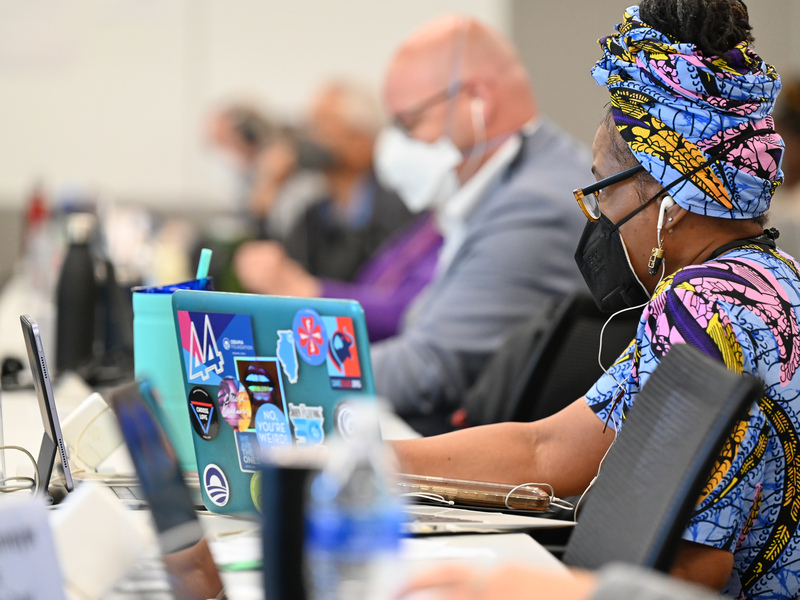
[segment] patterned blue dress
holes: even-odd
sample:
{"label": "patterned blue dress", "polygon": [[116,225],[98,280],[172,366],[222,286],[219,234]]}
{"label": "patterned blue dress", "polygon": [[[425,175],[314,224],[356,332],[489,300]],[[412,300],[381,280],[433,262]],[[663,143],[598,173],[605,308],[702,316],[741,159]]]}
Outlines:
{"label": "patterned blue dress", "polygon": [[734,552],[735,568],[724,592],[734,597],[766,599],[799,597],[800,593],[800,472],[800,313],[800,279],[797,262],[778,250],[764,250],[756,246],[743,246],[705,264],[686,267],[664,280],[643,312],[635,340],[606,374],[596,383],[586,396],[587,403],[604,422],[611,412],[610,424],[624,423],[624,413],[634,404],[638,393],[671,345],[685,343],[696,347],[734,371],[754,374],[764,382],[766,394],[751,407],[748,418],[738,423],[718,457],[712,473],[683,535],[684,539]]}

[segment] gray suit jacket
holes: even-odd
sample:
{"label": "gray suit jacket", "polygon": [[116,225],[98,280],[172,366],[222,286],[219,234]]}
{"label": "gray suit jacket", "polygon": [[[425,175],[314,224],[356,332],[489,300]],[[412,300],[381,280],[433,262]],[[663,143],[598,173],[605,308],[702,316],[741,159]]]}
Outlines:
{"label": "gray suit jacket", "polygon": [[400,334],[373,347],[372,357],[377,393],[391,400],[398,413],[404,416],[429,414],[454,409],[463,393],[474,381],[487,360],[519,323],[530,317],[544,301],[586,287],[572,257],[586,221],[571,192],[591,180],[589,152],[551,122],[545,121],[524,142],[517,157],[491,185],[468,219],[466,239],[449,265],[412,304]]}

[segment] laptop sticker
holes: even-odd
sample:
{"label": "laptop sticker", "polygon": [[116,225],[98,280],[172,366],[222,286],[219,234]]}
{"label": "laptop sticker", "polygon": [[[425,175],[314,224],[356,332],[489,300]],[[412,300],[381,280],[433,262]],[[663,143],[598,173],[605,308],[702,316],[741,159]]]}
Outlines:
{"label": "laptop sticker", "polygon": [[228,425],[234,429],[238,429],[240,420],[246,420],[242,418],[243,411],[247,413],[246,423],[249,425],[250,413],[250,405],[246,390],[237,380],[232,377],[224,377],[220,383],[217,393],[217,403],[222,418]]}
{"label": "laptop sticker", "polygon": [[177,312],[181,341],[181,350],[184,356],[185,374],[187,381],[194,384],[218,385],[224,377],[235,376],[234,359],[238,356],[253,356],[255,352],[250,315],[181,311]]}
{"label": "laptop sticker", "polygon": [[256,471],[253,475],[250,482],[250,488],[251,498],[256,509],[260,514],[262,511],[262,506],[261,483],[262,475],[261,471]]}
{"label": "laptop sticker", "polygon": [[326,359],[328,348],[328,338],[324,324],[319,314],[311,308],[301,308],[295,315],[293,321],[293,330],[297,351],[306,363],[313,366],[321,365]]}
{"label": "laptop sticker", "polygon": [[240,389],[237,395],[237,422],[236,429],[239,431],[245,431],[251,426],[253,410],[250,392],[242,386]]}
{"label": "laptop sticker", "polygon": [[336,431],[343,439],[348,440],[352,438],[354,434],[354,426],[353,424],[354,410],[352,403],[346,400],[338,403],[334,410],[334,426]]}
{"label": "laptop sticker", "polygon": [[321,445],[324,441],[324,430],[323,426],[324,420],[322,406],[307,406],[304,404],[295,405],[289,402],[289,417],[294,429],[294,434],[298,447],[307,447]]}
{"label": "laptop sticker", "polygon": [[294,339],[294,335],[292,330],[277,330],[278,337],[277,348],[276,352],[284,373],[291,384],[297,383],[298,379],[298,362]]}
{"label": "laptop sticker", "polygon": [[[259,408],[266,403],[275,406],[281,413],[286,414],[286,406],[283,391],[282,381],[279,375],[277,358],[267,357],[251,357],[239,357],[235,359],[238,379],[248,394],[252,406],[251,417],[254,418]],[[252,418],[248,425],[239,430],[254,429]]]}
{"label": "laptop sticker", "polygon": [[215,439],[220,429],[219,417],[219,411],[211,396],[204,388],[197,386],[191,390],[188,401],[190,418],[194,431],[204,440],[209,441]]}
{"label": "laptop sticker", "polygon": [[249,457],[254,461],[260,458],[261,451],[273,447],[291,446],[292,442],[285,397],[281,378],[279,372],[278,359],[269,357],[236,357],[236,372],[243,390],[238,395],[247,399],[248,411],[243,411],[241,407],[244,400],[239,402],[239,422],[237,427],[239,434],[246,433],[251,435],[237,435],[237,450],[240,456],[240,468],[244,471],[255,471],[260,464],[244,462],[244,457]]}
{"label": "laptop sticker", "polygon": [[363,386],[361,378],[361,372],[355,336],[355,330],[352,318],[348,317],[339,317],[325,316],[322,320],[328,333],[327,369],[333,389],[352,390],[361,390]]}
{"label": "laptop sticker", "polygon": [[266,465],[262,458],[262,454],[260,442],[258,440],[256,431],[236,431],[235,436],[237,453],[239,462],[240,470],[244,472],[255,472]]}
{"label": "laptop sticker", "polygon": [[258,442],[262,450],[266,448],[292,446],[292,441],[288,421],[285,414],[280,411],[277,407],[271,404],[264,404],[257,411],[255,421],[255,430]]}
{"label": "laptop sticker", "polygon": [[220,467],[215,464],[211,463],[206,466],[203,475],[203,483],[205,491],[212,502],[217,506],[225,506],[230,498],[230,488],[226,476]]}

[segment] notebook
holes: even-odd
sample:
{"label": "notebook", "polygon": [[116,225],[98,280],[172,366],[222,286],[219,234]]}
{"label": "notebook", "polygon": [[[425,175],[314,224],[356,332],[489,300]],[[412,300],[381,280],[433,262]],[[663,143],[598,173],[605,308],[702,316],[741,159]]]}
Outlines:
{"label": "notebook", "polygon": [[247,514],[260,510],[260,469],[263,465],[262,452],[289,446],[311,447],[321,445],[334,431],[346,437],[350,430],[353,401],[375,396],[364,311],[356,301],[313,299],[181,290],[173,293],[173,310],[181,357],[184,385],[204,504],[209,511],[225,514]]}

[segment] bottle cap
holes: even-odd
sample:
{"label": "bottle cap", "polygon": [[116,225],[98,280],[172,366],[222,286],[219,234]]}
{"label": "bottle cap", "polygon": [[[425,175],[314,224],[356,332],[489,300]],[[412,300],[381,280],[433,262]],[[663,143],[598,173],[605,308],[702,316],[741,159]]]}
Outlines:
{"label": "bottle cap", "polygon": [[95,214],[80,212],[69,215],[67,223],[67,237],[70,243],[81,244],[87,243],[94,229],[96,221]]}

